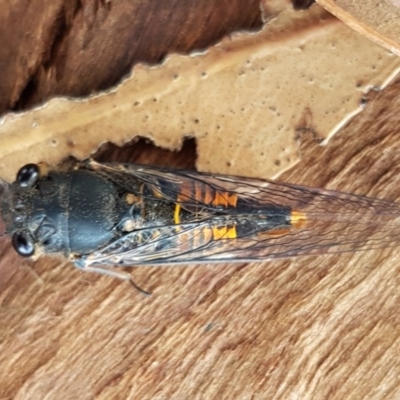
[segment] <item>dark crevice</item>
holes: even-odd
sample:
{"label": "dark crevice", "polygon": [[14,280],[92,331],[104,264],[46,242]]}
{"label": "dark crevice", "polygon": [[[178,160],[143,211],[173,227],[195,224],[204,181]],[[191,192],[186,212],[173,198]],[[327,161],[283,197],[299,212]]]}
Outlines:
{"label": "dark crevice", "polygon": [[293,7],[295,10],[308,9],[311,5],[315,3],[315,1],[313,0],[292,0]]}
{"label": "dark crevice", "polygon": [[[24,89],[22,90],[19,98],[12,109],[13,111],[17,111],[26,108],[34,97],[37,101],[36,95],[38,87],[39,75],[42,69],[47,72],[54,63],[55,59],[60,58],[60,53],[62,50],[64,40],[68,35],[73,25],[73,19],[77,13],[78,13],[82,6],[79,0],[77,0],[70,11],[65,9],[64,7],[60,8],[59,15],[55,18],[53,26],[49,31],[48,37],[49,37],[48,51],[44,53],[41,64],[38,65],[37,69],[33,72]],[[58,74],[63,72],[61,71],[57,71]]]}
{"label": "dark crevice", "polygon": [[22,90],[19,98],[10,109],[12,112],[19,111],[25,108],[25,105],[29,103],[30,99],[34,97],[36,93],[38,86],[37,80],[36,77],[36,73],[34,73],[27,82],[25,87]]}
{"label": "dark crevice", "polygon": [[185,139],[179,151],[171,151],[163,149],[154,145],[149,139],[137,138],[121,147],[111,143],[107,143],[101,146],[99,150],[92,157],[99,162],[110,162],[133,163],[157,166],[162,166],[183,169],[195,169],[195,164],[197,155],[196,144],[196,140],[191,138]]}

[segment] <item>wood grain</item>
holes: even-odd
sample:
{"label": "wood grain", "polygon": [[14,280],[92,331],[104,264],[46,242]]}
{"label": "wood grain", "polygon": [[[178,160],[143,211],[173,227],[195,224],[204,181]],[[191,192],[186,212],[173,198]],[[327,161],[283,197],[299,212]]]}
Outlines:
{"label": "wood grain", "polygon": [[[400,254],[398,249],[240,265],[213,265],[155,268],[136,267],[133,271],[135,282],[154,294],[147,299],[124,282],[81,272],[58,260],[45,258],[31,265],[20,260],[6,244],[1,247],[0,272],[0,399],[285,399],[290,398],[313,399],[392,399],[400,397],[400,319],[399,314]],[[370,94],[365,110],[335,136],[326,147],[318,146],[312,130],[297,132],[301,142],[302,162],[294,169],[280,179],[302,184],[344,190],[391,200],[400,199],[400,141],[397,130],[400,101],[400,81],[383,91]],[[158,150],[143,142],[120,149],[108,145],[95,156],[100,160],[112,159],[192,167],[195,156],[195,144],[191,140],[179,154]],[[17,104],[29,104],[60,90],[60,86],[42,81],[29,97],[14,84],[4,97],[3,110]],[[94,84],[87,82],[81,74],[82,94],[117,78],[113,75]],[[237,1],[237,12],[244,21],[248,9]],[[15,68],[14,83],[24,81],[24,74]],[[223,21],[234,19],[229,12],[217,14]],[[84,2],[104,7],[115,2]],[[65,93],[73,87],[72,80]]]}
{"label": "wood grain", "polygon": [[108,88],[119,82],[122,77],[130,72],[133,64],[139,62],[151,64],[158,63],[170,52],[186,53],[195,50],[203,50],[231,32],[239,30],[254,30],[261,27],[259,0],[206,0],[201,2],[177,0],[152,1],[126,0],[113,1],[105,0],[50,0],[26,2],[22,0],[14,0],[3,4],[0,16],[0,36],[7,45],[0,48],[0,67],[2,74],[0,85],[0,113],[10,108],[19,110],[39,103],[57,95],[70,96],[85,96],[99,90]]}
{"label": "wood grain", "polygon": [[368,0],[361,2],[350,0],[317,0],[321,5],[334,15],[340,19],[350,27],[399,56],[400,54],[400,26],[398,22],[400,14],[400,3],[396,0],[387,0],[379,2],[372,0]]}

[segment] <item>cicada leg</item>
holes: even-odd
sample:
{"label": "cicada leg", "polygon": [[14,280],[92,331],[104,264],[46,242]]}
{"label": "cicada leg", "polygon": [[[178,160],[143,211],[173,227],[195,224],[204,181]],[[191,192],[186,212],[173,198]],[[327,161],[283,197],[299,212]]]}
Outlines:
{"label": "cicada leg", "polygon": [[134,282],[131,275],[128,273],[112,270],[105,268],[96,267],[90,266],[86,264],[84,259],[75,257],[71,259],[75,267],[83,271],[96,273],[108,276],[119,279],[124,281],[128,281],[133,287],[141,293],[146,296],[150,296],[151,293],[143,289]]}

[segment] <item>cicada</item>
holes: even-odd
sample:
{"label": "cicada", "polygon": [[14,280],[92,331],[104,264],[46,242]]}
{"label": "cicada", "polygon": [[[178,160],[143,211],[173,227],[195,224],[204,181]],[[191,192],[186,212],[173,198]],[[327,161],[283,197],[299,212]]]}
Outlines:
{"label": "cicada", "polygon": [[1,211],[6,233],[11,235],[13,247],[21,256],[30,257],[40,254],[58,253],[70,258],[78,268],[126,278],[108,267],[151,264],[177,264],[221,262],[257,261],[286,257],[378,249],[397,245],[400,240],[400,207],[397,203],[329,190],[317,189],[272,181],[128,164],[103,164],[92,161],[87,161],[65,171],[47,171],[34,164],[29,164],[20,169],[14,183],[1,185]]}

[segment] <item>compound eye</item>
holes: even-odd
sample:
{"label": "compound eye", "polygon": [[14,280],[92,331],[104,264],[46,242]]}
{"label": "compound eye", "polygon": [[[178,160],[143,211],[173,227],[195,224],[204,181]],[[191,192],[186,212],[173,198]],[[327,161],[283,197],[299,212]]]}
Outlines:
{"label": "compound eye", "polygon": [[29,257],[33,255],[34,253],[34,245],[31,239],[23,234],[21,233],[14,233],[12,237],[12,244],[14,248],[18,254],[24,257]]}
{"label": "compound eye", "polygon": [[27,164],[20,169],[17,174],[16,180],[19,186],[22,187],[31,187],[38,181],[39,175],[39,169],[37,165],[35,164]]}

